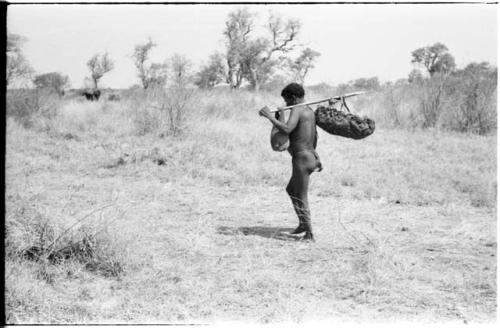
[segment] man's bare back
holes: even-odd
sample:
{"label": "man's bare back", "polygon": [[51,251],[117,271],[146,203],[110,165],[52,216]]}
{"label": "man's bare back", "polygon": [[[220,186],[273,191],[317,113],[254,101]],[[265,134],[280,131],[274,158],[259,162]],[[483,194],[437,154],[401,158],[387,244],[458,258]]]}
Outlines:
{"label": "man's bare back", "polygon": [[295,129],[289,134],[290,146],[288,150],[292,154],[304,150],[315,150],[317,138],[316,129],[315,116],[313,111],[310,107],[306,106],[301,106],[299,107],[295,107],[292,111],[298,111],[299,120]]}

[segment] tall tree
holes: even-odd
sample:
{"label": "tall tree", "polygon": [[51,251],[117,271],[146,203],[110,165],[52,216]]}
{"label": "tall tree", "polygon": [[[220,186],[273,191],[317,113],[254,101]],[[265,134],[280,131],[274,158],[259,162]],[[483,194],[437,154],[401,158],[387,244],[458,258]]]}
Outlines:
{"label": "tall tree", "polygon": [[98,90],[98,83],[101,78],[107,73],[111,71],[114,67],[114,63],[109,56],[107,52],[103,54],[97,54],[91,57],[87,63],[87,65],[90,71],[94,89]]}
{"label": "tall tree", "polygon": [[455,68],[455,61],[453,56],[448,52],[448,48],[442,43],[436,43],[431,46],[422,47],[417,49],[412,52],[412,63],[416,63],[424,66],[428,73],[432,76],[437,73],[447,73],[452,72]]}
{"label": "tall tree", "polygon": [[138,71],[139,78],[140,78],[143,89],[147,89],[153,86],[164,86],[167,80],[168,72],[168,65],[165,63],[149,63],[149,59],[151,51],[156,45],[151,39],[145,43],[136,45],[132,57],[134,64]]}
{"label": "tall tree", "polygon": [[247,43],[254,28],[254,14],[250,12],[247,8],[242,8],[230,13],[225,25],[227,25],[223,33],[226,40],[226,61],[228,69],[227,74],[227,82],[232,89],[240,87],[243,80],[243,72],[242,61],[247,47]]}
{"label": "tall tree", "polygon": [[268,19],[266,27],[266,36],[254,37],[254,14],[244,8],[230,13],[226,22],[226,27],[224,34],[226,41],[226,59],[228,68],[227,77],[227,81],[232,88],[239,88],[244,78],[248,81],[254,90],[258,90],[262,84],[268,80],[277,69],[286,62],[286,56],[296,45],[296,39],[300,29],[300,21],[292,19],[285,20],[282,16],[276,15],[271,15]]}
{"label": "tall tree", "polygon": [[8,86],[17,80],[25,79],[29,79],[33,71],[33,70],[24,55],[22,51],[22,45],[26,40],[25,38],[17,34],[9,33],[7,39],[7,49],[6,53],[7,57],[6,78],[6,85]]}
{"label": "tall tree", "polygon": [[269,38],[259,38],[250,43],[247,52],[245,59],[245,76],[255,91],[259,90],[261,84],[268,80],[275,68],[285,61],[287,53],[295,48],[295,44],[296,38],[300,30],[300,21],[292,19],[284,20],[281,16],[271,15],[269,18],[267,27],[269,34]]}
{"label": "tall tree", "polygon": [[305,48],[302,52],[299,57],[292,61],[291,59],[289,62],[289,66],[294,76],[295,81],[303,85],[306,77],[310,70],[314,68],[314,63],[316,59],[320,56],[320,53],[309,48]]}

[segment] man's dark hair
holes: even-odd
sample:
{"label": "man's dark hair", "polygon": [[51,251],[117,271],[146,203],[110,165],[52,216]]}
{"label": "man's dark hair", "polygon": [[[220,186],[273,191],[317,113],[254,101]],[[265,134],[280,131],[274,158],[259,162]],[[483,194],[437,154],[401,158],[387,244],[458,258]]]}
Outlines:
{"label": "man's dark hair", "polygon": [[291,96],[295,96],[297,98],[303,98],[305,94],[304,88],[299,84],[297,83],[292,83],[288,85],[282,90],[281,95],[282,97],[291,98]]}

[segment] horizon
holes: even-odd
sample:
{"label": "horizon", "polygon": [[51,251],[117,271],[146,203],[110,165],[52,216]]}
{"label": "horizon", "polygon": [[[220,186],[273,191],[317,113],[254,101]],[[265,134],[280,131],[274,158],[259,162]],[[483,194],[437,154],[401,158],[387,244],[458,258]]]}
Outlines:
{"label": "horizon", "polygon": [[93,54],[107,51],[115,62],[115,68],[101,79],[101,88],[126,89],[139,82],[131,57],[134,45],[145,42],[150,36],[158,45],[151,53],[151,62],[160,62],[176,53],[184,55],[193,62],[193,72],[197,71],[214,51],[224,51],[223,33],[224,23],[229,12],[241,7],[247,7],[258,15],[256,22],[262,35],[262,27],[270,10],[287,18],[298,18],[303,25],[298,38],[298,43],[322,53],[304,84],[310,86],[325,83],[333,86],[360,78],[377,77],[381,84],[406,78],[415,65],[411,64],[411,51],[438,42],[445,44],[455,59],[458,69],[472,62],[487,62],[497,67],[497,6],[485,4],[398,5],[394,4],[354,5],[339,4],[317,5],[306,4],[298,5],[262,4],[238,5],[130,5],[126,4],[104,5],[18,5],[14,3],[8,7],[7,26],[9,33],[19,34],[27,39],[22,48],[27,59],[37,74],[56,72],[69,76],[70,88],[77,89],[84,87],[84,80],[88,73],[86,62]]}

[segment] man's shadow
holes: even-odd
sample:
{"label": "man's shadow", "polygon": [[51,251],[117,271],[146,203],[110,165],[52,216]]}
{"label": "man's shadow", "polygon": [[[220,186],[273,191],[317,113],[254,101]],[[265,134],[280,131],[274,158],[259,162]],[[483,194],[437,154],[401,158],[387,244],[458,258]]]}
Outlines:
{"label": "man's shadow", "polygon": [[299,240],[300,236],[290,234],[294,230],[290,228],[278,227],[255,226],[245,227],[235,227],[221,226],[217,228],[217,233],[225,235],[239,235],[237,234],[260,236],[260,237],[269,238],[292,241]]}

